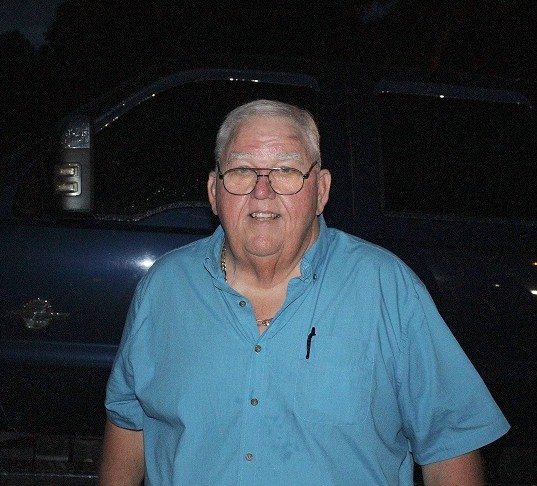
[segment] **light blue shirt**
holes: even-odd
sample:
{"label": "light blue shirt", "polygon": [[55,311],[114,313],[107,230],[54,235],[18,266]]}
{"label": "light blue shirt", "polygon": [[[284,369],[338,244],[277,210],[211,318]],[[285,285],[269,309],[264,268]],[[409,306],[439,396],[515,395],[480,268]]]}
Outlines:
{"label": "light blue shirt", "polygon": [[478,375],[444,323],[422,283],[401,261],[385,250],[327,226],[320,217],[320,236],[302,259],[301,276],[290,281],[285,302],[264,334],[259,335],[250,302],[227,285],[219,265],[223,233],[221,227],[210,237],[168,253],[156,262],[136,290],[107,390],[106,408],[109,419],[119,427],[144,430],[146,485],[210,486],[245,485],[251,486],[412,485],[413,460],[425,464],[451,458],[486,445],[505,433],[510,428]]}

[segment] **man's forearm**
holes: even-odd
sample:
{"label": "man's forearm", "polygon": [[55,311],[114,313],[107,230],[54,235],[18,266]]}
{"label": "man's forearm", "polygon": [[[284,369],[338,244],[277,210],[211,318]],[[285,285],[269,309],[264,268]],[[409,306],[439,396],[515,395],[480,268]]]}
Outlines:
{"label": "man's forearm", "polygon": [[448,460],[422,466],[423,477],[425,486],[485,486],[481,456],[479,451],[474,451]]}
{"label": "man's forearm", "polygon": [[99,486],[138,486],[143,482],[144,474],[143,432],[124,429],[116,426],[108,421],[106,424],[102,448],[102,454],[99,472]]}

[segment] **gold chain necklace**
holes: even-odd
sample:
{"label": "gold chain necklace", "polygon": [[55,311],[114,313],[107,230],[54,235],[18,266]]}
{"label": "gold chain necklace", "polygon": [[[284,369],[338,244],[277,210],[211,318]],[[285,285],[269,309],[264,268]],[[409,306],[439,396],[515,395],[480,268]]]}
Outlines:
{"label": "gold chain necklace", "polygon": [[226,251],[226,241],[225,238],[222,244],[220,255],[220,266],[223,273],[226,284],[228,282],[227,278],[227,274],[226,257],[225,259]]}
{"label": "gold chain necklace", "polygon": [[[224,239],[221,250],[220,255],[220,266],[224,276],[226,283],[228,282],[227,277],[226,253],[226,240]],[[256,319],[257,327],[267,327],[271,324],[272,318],[266,319]]]}

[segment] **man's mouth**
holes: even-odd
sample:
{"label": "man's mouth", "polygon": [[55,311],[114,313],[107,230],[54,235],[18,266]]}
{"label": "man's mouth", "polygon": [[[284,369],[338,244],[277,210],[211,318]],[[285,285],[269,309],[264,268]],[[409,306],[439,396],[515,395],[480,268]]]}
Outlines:
{"label": "man's mouth", "polygon": [[270,212],[252,212],[254,213],[250,213],[250,218],[251,217],[256,220],[262,221],[263,220],[271,220],[276,219],[280,217],[278,214]]}

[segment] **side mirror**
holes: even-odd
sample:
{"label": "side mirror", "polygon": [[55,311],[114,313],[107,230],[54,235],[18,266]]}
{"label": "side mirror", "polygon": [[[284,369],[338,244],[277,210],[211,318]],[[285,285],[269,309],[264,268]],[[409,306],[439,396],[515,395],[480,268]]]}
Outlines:
{"label": "side mirror", "polygon": [[78,213],[91,213],[93,208],[93,155],[92,128],[88,116],[77,116],[70,119],[63,130],[61,136],[61,149],[60,162],[54,169],[54,192],[60,199],[60,206],[63,211]]}

